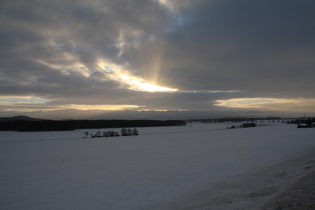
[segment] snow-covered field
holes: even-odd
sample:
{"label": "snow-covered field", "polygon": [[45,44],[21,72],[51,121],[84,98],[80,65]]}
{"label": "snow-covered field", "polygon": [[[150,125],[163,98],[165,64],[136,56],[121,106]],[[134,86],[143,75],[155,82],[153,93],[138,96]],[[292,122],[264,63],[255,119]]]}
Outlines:
{"label": "snow-covered field", "polygon": [[[275,123],[270,126],[236,129],[226,129],[230,124],[193,124],[192,126],[168,127],[138,128],[140,136],[133,136],[102,138],[83,138],[85,131],[92,133],[98,130],[83,130],[54,132],[0,132],[0,209],[117,209],[121,210],[128,209],[225,209],[242,208],[253,209],[258,208],[257,203],[263,203],[271,195],[282,190],[286,185],[306,173],[306,168],[315,167],[315,129],[297,129],[295,125],[290,125],[279,123]],[[121,129],[109,129],[119,131]]]}

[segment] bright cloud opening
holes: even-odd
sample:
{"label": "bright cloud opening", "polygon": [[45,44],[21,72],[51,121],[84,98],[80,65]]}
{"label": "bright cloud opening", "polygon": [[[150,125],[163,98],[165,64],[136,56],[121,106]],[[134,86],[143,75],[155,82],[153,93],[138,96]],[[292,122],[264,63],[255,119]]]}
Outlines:
{"label": "bright cloud opening", "polygon": [[99,69],[107,73],[109,78],[116,81],[120,82],[122,85],[127,86],[128,89],[136,91],[153,92],[174,92],[178,91],[178,89],[166,87],[161,86],[150,83],[141,78],[134,76],[130,75],[127,71],[122,70],[120,67],[113,65],[107,63],[101,60],[100,59],[97,65],[98,65]]}
{"label": "bright cloud opening", "polygon": [[69,109],[76,109],[85,111],[90,110],[97,110],[114,111],[118,111],[122,110],[131,109],[139,108],[141,106],[133,105],[85,105],[73,104],[69,104],[71,105],[64,106],[62,107]]}
{"label": "bright cloud opening", "polygon": [[0,105],[16,103],[16,104],[21,103],[44,103],[52,101],[52,100],[42,98],[33,96],[0,96]]}
{"label": "bright cloud opening", "polygon": [[315,108],[315,99],[298,98],[292,99],[270,98],[233,98],[235,99],[217,100],[216,101],[216,106],[220,106],[229,108],[252,109],[260,109],[270,111],[294,112],[298,112],[315,113],[314,106]]}
{"label": "bright cloud opening", "polygon": [[42,60],[36,60],[36,62],[37,62],[55,70],[60,71],[66,74],[67,75],[72,71],[78,72],[83,75],[87,77],[90,76],[91,72],[84,64],[78,61],[73,61],[72,63],[65,65],[57,64],[53,63],[49,63]]}
{"label": "bright cloud opening", "polygon": [[54,100],[44,99],[39,97],[31,96],[7,96],[5,97],[0,97],[0,101],[1,111],[9,111],[28,112],[41,111],[46,112],[51,111],[66,110],[73,109],[85,111],[92,110],[115,111],[134,109],[141,107],[142,106],[135,105],[121,104],[115,105],[99,104],[95,105],[83,104],[66,104],[62,105],[47,103]]}
{"label": "bright cloud opening", "polygon": [[0,110],[2,111],[6,111],[27,112],[33,112],[38,111],[45,112],[54,111],[69,110],[90,111],[92,110],[97,111],[95,110],[102,111],[119,111],[136,109],[142,106],[134,105],[87,105],[83,104],[83,105],[78,104],[60,105],[49,105],[42,103],[14,103],[4,102],[0,104],[2,107]]}
{"label": "bright cloud opening", "polygon": [[125,84],[127,84],[130,88],[131,89],[136,91],[155,92],[175,92],[178,90],[176,89],[170,88],[156,85],[152,84],[146,82],[142,79],[130,76],[123,74],[118,74],[118,78],[117,79],[121,81]]}
{"label": "bright cloud opening", "polygon": [[158,2],[162,5],[169,9],[170,11],[174,12],[175,8],[174,10],[174,6],[171,1],[167,0],[159,0]]}

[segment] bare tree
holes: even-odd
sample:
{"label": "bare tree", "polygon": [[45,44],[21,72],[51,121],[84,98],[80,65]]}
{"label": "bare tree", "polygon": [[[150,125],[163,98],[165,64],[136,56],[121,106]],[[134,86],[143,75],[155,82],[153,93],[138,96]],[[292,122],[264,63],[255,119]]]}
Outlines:
{"label": "bare tree", "polygon": [[90,133],[86,131],[85,134],[85,138],[88,138],[89,134]]}
{"label": "bare tree", "polygon": [[135,127],[132,132],[132,135],[139,135],[138,131]]}

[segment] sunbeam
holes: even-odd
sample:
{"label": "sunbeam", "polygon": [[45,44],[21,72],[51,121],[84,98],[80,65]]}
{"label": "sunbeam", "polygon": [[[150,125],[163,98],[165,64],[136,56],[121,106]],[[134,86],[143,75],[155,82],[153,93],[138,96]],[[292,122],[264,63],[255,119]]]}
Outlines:
{"label": "sunbeam", "polygon": [[[152,80],[147,81],[144,79],[132,75],[127,71],[126,71],[115,65],[108,64],[102,60],[100,59],[97,65],[98,65],[99,69],[100,69],[108,74],[108,78],[112,80],[114,80],[120,82],[122,86],[124,86],[128,89],[136,91],[153,92],[175,92],[179,90],[175,88],[166,87],[157,85],[156,82],[152,82]],[[154,74],[154,76],[156,79],[158,74],[158,70],[157,69]]]}

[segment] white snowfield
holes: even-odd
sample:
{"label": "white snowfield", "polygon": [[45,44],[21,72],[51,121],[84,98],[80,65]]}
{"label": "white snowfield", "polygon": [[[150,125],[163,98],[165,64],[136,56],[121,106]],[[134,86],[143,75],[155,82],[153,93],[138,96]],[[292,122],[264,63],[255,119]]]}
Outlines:
{"label": "white snowfield", "polygon": [[[258,209],[269,197],[282,190],[297,179],[307,173],[310,167],[315,167],[315,129],[297,129],[295,125],[277,123],[271,126],[236,129],[226,129],[230,124],[193,124],[192,126],[168,127],[138,128],[140,136],[131,136],[104,138],[83,138],[85,130],[91,133],[98,131],[85,129],[73,131],[51,132],[0,132],[0,209],[27,209],[32,210],[53,209],[74,209],[107,209],[111,210],[144,209]],[[119,131],[121,129],[107,129]]]}

